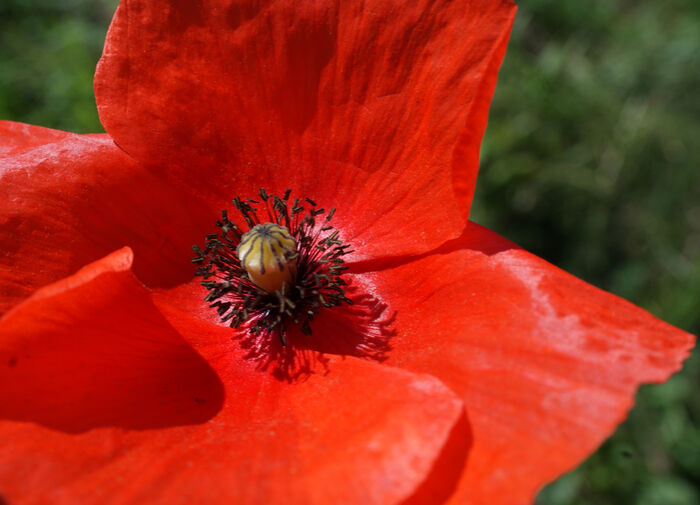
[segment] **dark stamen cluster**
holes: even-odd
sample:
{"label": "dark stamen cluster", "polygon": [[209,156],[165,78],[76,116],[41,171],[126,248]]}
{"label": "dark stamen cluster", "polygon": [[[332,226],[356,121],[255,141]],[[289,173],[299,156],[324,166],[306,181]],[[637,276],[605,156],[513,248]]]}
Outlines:
{"label": "dark stamen cluster", "polygon": [[196,256],[192,261],[198,265],[195,275],[203,277],[201,284],[210,291],[205,299],[218,313],[222,321],[235,328],[245,324],[251,333],[275,335],[286,345],[286,325],[293,323],[299,325],[304,334],[311,335],[311,321],[321,308],[353,303],[345,294],[345,283],[341,276],[346,267],[342,258],[352,250],[338,238],[339,233],[329,224],[335,209],[327,213],[309,198],[295,200],[289,205],[290,189],[281,197],[267,194],[263,188],[259,192],[260,200],[234,198],[233,203],[249,230],[261,222],[256,205],[262,205],[267,221],[287,227],[298,245],[295,255],[297,262],[296,279],[292,286],[283,286],[282,290],[269,293],[261,289],[251,281],[236,254],[236,249],[245,231],[229,220],[227,210],[222,210],[221,217],[215,224],[220,228],[218,233],[207,235],[204,249],[193,245]]}

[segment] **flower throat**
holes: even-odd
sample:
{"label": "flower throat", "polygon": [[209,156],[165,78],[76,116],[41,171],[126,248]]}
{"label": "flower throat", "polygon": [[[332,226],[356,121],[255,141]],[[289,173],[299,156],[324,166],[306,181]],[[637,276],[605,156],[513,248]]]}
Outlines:
{"label": "flower throat", "polygon": [[[193,250],[197,256],[191,260],[198,265],[195,275],[203,278],[200,284],[209,290],[205,300],[231,328],[245,327],[253,334],[276,336],[283,345],[287,344],[286,329],[289,324],[299,325],[303,334],[310,335],[313,318],[322,309],[353,302],[345,295],[343,273],[347,268],[342,257],[353,251],[338,238],[339,233],[330,223],[336,209],[332,209],[327,213],[309,198],[295,200],[289,205],[290,190],[286,190],[282,197],[267,194],[264,189],[259,189],[260,200],[234,198],[233,203],[248,228],[245,232],[228,218],[227,210],[222,210],[220,220],[215,222],[220,232],[207,235],[204,249],[194,244]],[[260,220],[259,212],[266,220]]]}

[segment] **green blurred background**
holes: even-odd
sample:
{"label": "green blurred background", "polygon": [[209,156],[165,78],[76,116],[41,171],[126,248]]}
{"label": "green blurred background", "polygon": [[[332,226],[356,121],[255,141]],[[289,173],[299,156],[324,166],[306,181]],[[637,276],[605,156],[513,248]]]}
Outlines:
{"label": "green blurred background", "polygon": [[[667,321],[696,334],[700,333],[700,54],[700,4],[697,0],[639,1],[523,0],[497,87],[482,153],[482,166],[471,218],[591,283],[634,302]],[[576,470],[542,490],[537,505],[700,505],[700,360],[696,351],[681,372],[664,385],[642,387],[631,415],[612,438]],[[0,117],[77,132],[101,132],[92,91],[92,77],[108,23],[118,0],[4,0],[0,1]]]}

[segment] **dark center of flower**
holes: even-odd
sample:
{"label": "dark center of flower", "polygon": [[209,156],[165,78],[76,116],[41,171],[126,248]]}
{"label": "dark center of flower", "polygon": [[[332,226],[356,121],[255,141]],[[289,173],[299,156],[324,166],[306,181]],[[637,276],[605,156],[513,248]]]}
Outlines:
{"label": "dark center of flower", "polygon": [[[290,189],[281,197],[269,195],[262,188],[259,193],[261,200],[234,198],[233,203],[249,231],[244,231],[228,218],[227,210],[223,210],[216,224],[220,229],[218,233],[207,235],[204,249],[193,245],[196,256],[192,261],[198,265],[195,275],[203,277],[201,284],[210,291],[205,299],[231,327],[246,326],[252,334],[275,335],[286,346],[286,327],[290,324],[298,324],[304,334],[311,335],[311,321],[321,309],[352,302],[345,294],[345,283],[341,276],[346,267],[342,257],[351,252],[348,245],[339,240],[339,232],[330,225],[335,209],[327,213],[309,198],[295,200],[289,205]],[[267,222],[260,222],[257,205]]]}

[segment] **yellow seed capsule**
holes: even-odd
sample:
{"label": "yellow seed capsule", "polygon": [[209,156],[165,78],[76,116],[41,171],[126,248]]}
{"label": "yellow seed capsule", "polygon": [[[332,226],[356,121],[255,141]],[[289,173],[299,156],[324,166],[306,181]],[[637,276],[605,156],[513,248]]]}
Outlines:
{"label": "yellow seed capsule", "polygon": [[296,243],[286,227],[271,223],[257,225],[241,236],[241,241],[237,248],[237,255],[252,282],[265,291],[270,292],[281,290],[285,282],[288,289],[296,274]]}

